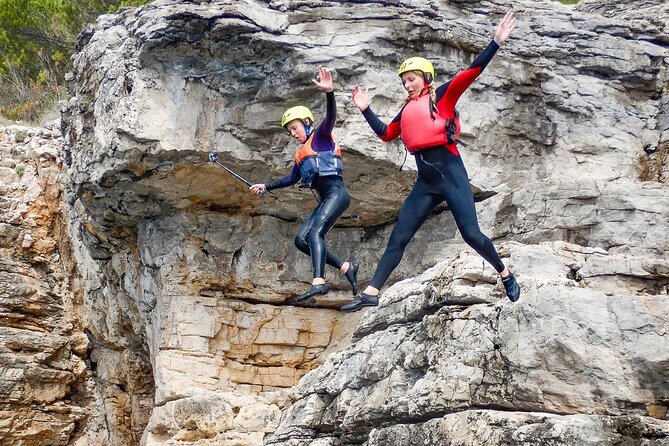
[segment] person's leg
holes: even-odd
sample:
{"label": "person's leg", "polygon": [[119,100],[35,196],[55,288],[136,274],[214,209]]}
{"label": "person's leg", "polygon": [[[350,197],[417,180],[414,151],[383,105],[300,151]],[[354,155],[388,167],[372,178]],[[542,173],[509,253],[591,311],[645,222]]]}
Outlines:
{"label": "person's leg", "polygon": [[[308,239],[308,235],[314,223],[314,220],[320,212],[322,212],[320,204],[317,208],[315,208],[302,225],[295,236],[295,246],[302,252],[307,255],[311,256],[311,252]],[[325,263],[338,269],[345,273],[348,271],[348,262],[344,262],[337,256],[325,248]],[[312,265],[313,263],[313,257],[312,259]]]}
{"label": "person's leg", "polygon": [[318,211],[320,206],[315,208],[305,220],[299,229],[295,237],[294,242],[298,250],[309,256],[311,255],[310,253],[309,246],[307,241],[306,236],[312,224],[312,220],[314,216]]}
{"label": "person's leg", "polygon": [[400,209],[397,222],[392,231],[386,248],[380,260],[369,286],[379,290],[384,284],[392,272],[399,264],[403,256],[405,248],[436,206],[443,201],[442,197],[430,190],[429,186],[419,178]]}
{"label": "person's leg", "polygon": [[378,304],[378,297],[381,288],[392,272],[399,264],[403,256],[404,250],[412,238],[428,217],[432,211],[443,199],[438,193],[431,191],[430,187],[419,178],[410,193],[401,207],[397,222],[394,227],[383,255],[380,260],[372,280],[362,293],[358,293],[353,301],[341,307],[341,311],[355,311],[365,306],[374,306]]}
{"label": "person's leg", "polygon": [[338,181],[331,181],[325,191],[321,191],[322,200],[319,206],[310,217],[310,224],[306,233],[299,234],[301,238],[306,240],[312,260],[313,274],[312,286],[302,295],[297,298],[298,303],[304,301],[318,294],[326,294],[329,290],[324,279],[325,262],[342,270],[345,265],[337,256],[326,249],[324,236],[334,225],[336,221],[350,205],[350,198],[342,182]]}
{"label": "person's leg", "polygon": [[344,262],[326,248],[325,241],[325,234],[333,227],[337,220],[350,205],[350,196],[341,182],[335,182],[322,197],[322,201],[319,206],[318,211],[313,216],[310,227],[306,234],[306,239],[310,249],[314,274],[314,278],[324,278],[324,268],[326,262],[332,266],[341,269]]}
{"label": "person's leg", "polygon": [[520,290],[513,276],[503,263],[493,243],[480,229],[477,217],[474,199],[468,179],[467,173],[461,158],[449,153],[449,160],[442,184],[442,192],[451,211],[458,228],[464,241],[495,268],[500,275],[507,291],[507,295],[513,302],[518,299]]}
{"label": "person's leg", "polygon": [[467,173],[461,158],[448,152],[448,162],[444,169],[444,177],[441,190],[454,218],[457,226],[465,242],[494,267],[499,274],[506,268],[491,240],[481,232],[477,217],[474,199],[468,179]]}

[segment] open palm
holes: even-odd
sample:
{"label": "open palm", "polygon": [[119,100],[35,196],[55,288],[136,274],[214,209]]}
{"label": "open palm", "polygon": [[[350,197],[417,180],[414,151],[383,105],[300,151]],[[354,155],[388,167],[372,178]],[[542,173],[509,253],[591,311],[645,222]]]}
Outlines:
{"label": "open palm", "polygon": [[498,27],[495,35],[495,39],[501,44],[505,42],[515,27],[516,23],[516,19],[514,15],[513,11],[508,11],[505,16],[501,22]]}
{"label": "open palm", "polygon": [[311,80],[318,88],[324,91],[329,92],[333,91],[333,82],[332,75],[328,69],[321,66],[317,66],[318,79]]}
{"label": "open palm", "polygon": [[352,92],[352,99],[354,103],[360,111],[364,111],[369,105],[368,90],[366,89],[362,90],[358,85],[355,85]]}

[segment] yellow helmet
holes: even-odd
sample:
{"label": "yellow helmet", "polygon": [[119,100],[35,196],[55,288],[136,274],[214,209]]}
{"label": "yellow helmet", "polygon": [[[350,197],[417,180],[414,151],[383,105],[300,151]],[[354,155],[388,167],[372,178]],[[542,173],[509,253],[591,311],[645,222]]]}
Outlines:
{"label": "yellow helmet", "polygon": [[314,120],[313,115],[310,110],[306,107],[302,106],[297,106],[287,109],[282,117],[281,122],[281,126],[284,127],[290,122],[296,119],[300,119],[306,127],[309,123],[304,123],[305,119],[309,119],[312,124]]}
{"label": "yellow helmet", "polygon": [[412,57],[405,60],[400,66],[398,70],[398,76],[409,71],[421,71],[424,75],[426,83],[431,83],[434,78],[434,69],[432,63],[426,59],[421,57]]}

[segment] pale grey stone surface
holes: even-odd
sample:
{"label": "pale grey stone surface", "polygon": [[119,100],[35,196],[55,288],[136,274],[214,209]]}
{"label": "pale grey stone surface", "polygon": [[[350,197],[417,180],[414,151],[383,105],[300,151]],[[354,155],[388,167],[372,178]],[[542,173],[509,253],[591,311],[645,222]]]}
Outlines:
{"label": "pale grey stone surface", "polygon": [[[421,290],[411,282],[396,283],[384,296],[378,308],[367,310],[353,338],[358,340],[350,348],[330,356],[323,365],[307,374],[293,390],[300,398],[284,415],[269,444],[290,444],[291,439],[307,436],[319,437],[322,430],[339,438],[345,444],[384,445],[394,438],[401,444],[608,444],[631,441],[635,444],[667,444],[669,422],[661,420],[666,414],[669,350],[665,339],[669,329],[667,288],[637,297],[625,285],[649,274],[646,270],[631,272],[628,258],[561,242],[530,246],[514,243],[504,246],[522,284],[523,297],[515,305],[506,299],[499,285],[487,285],[490,280],[485,271],[473,272],[470,252],[435,267]],[[570,275],[576,265],[598,264],[606,256],[607,270],[590,274],[618,278],[617,293],[606,294],[581,277]],[[487,292],[489,301],[462,302],[457,299],[463,285]],[[666,284],[669,277],[666,271],[655,273]],[[470,270],[466,280],[460,272]],[[315,410],[319,415],[306,416]]]}

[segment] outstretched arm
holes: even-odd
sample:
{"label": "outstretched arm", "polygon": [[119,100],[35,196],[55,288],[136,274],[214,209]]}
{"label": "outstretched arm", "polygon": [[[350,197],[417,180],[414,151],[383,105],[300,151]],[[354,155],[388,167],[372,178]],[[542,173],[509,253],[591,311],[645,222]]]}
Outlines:
{"label": "outstretched arm", "polygon": [[[333,131],[336,119],[336,105],[335,96],[333,90],[333,80],[331,72],[326,68],[321,66],[317,66],[318,78],[311,81],[320,89],[326,92],[326,113],[325,117],[316,130],[318,138],[327,141],[331,140],[332,131]],[[321,144],[316,144],[320,148]],[[330,146],[327,150],[331,150]]]}
{"label": "outstretched arm", "polygon": [[292,170],[290,174],[284,177],[279,179],[273,180],[266,184],[261,183],[257,184],[253,184],[249,189],[254,193],[259,194],[262,192],[285,187],[290,186],[298,182],[300,178],[299,170],[297,165],[295,165]]}
{"label": "outstretched arm", "polygon": [[389,125],[387,125],[381,121],[369,106],[368,89],[363,90],[357,85],[355,85],[352,92],[352,100],[361,112],[374,132],[384,141],[390,141],[398,137],[401,132],[400,123],[401,111],[393,120]]}

